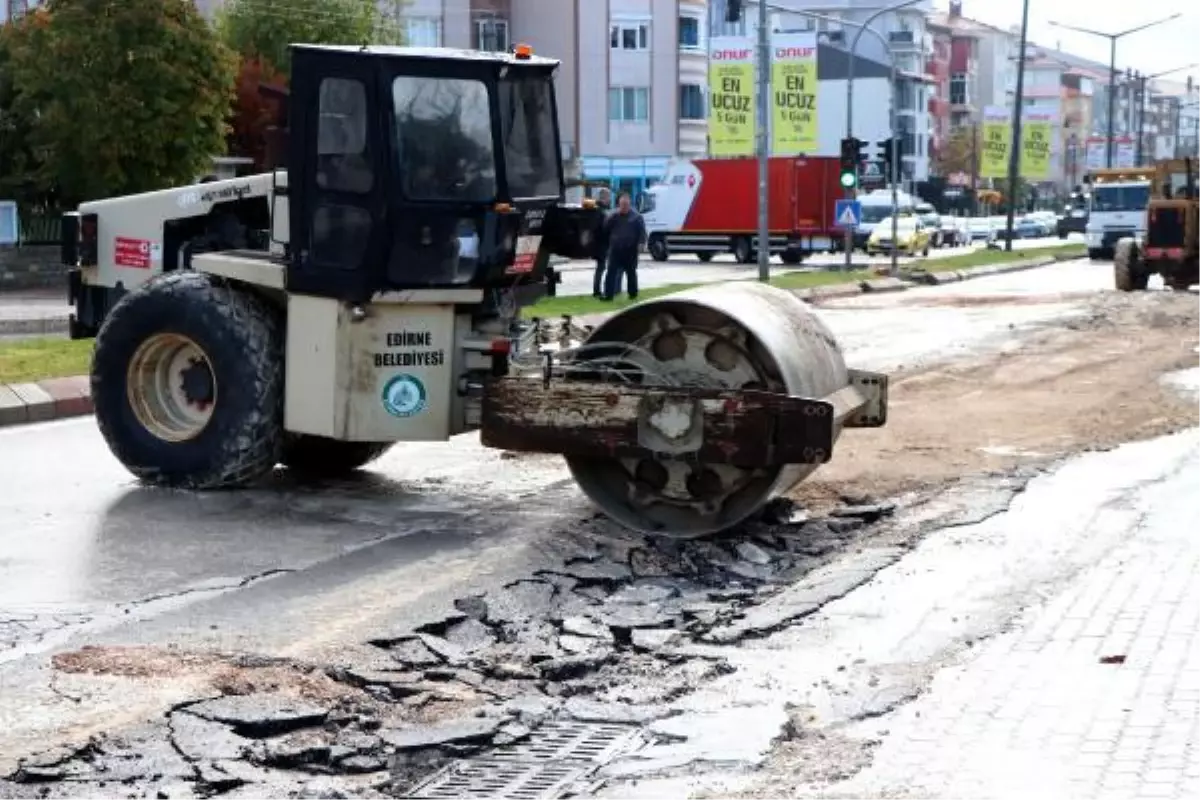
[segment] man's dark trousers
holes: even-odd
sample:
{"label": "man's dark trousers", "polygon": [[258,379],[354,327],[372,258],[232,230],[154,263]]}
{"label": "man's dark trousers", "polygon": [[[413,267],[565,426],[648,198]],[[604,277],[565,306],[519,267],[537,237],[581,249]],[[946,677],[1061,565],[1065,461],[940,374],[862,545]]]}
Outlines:
{"label": "man's dark trousers", "polygon": [[622,276],[625,278],[628,295],[631,300],[636,298],[638,294],[637,268],[639,259],[637,249],[630,253],[611,251],[608,255],[604,297],[610,299],[614,298],[620,292]]}
{"label": "man's dark trousers", "polygon": [[596,258],[593,286],[593,297],[602,297],[602,291],[605,287],[605,274],[607,257],[607,253],[601,253]]}

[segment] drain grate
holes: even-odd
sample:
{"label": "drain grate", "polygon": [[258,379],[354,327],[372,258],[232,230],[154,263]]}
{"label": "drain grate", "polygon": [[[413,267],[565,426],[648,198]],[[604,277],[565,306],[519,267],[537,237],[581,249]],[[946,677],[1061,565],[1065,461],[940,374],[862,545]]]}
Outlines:
{"label": "drain grate", "polygon": [[623,724],[583,723],[560,720],[552,720],[541,724],[527,740],[498,748],[489,754],[490,758],[519,761],[579,763],[603,763],[617,753],[629,747],[638,730]]}
{"label": "drain grate", "polygon": [[455,763],[442,770],[404,796],[416,800],[544,800],[562,796],[569,787],[594,766],[585,764],[537,763],[521,763],[506,759],[480,758]]}
{"label": "drain grate", "polygon": [[551,800],[565,795],[572,787],[619,753],[636,748],[641,742],[639,729],[629,725],[581,723],[561,720],[543,722],[525,741],[497,748],[482,756],[453,763],[434,774],[402,796],[408,800]]}

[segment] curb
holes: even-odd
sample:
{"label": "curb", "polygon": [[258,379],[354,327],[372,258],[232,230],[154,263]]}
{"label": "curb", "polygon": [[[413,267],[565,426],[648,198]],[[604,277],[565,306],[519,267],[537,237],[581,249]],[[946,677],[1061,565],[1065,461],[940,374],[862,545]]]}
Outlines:
{"label": "curb", "polygon": [[67,316],[41,318],[0,320],[0,335],[44,336],[68,333],[69,327]]}
{"label": "curb", "polygon": [[73,376],[48,379],[32,383],[0,384],[0,427],[26,423],[47,421],[91,414],[93,409],[90,393],[90,380],[88,376]]}
{"label": "curb", "polygon": [[1075,260],[1073,256],[1064,257],[1050,256],[1030,260],[1013,262],[1005,264],[984,265],[956,271],[928,272],[921,270],[908,272],[904,276],[905,280],[924,285],[941,285],[969,279],[1029,270],[1068,260]]}

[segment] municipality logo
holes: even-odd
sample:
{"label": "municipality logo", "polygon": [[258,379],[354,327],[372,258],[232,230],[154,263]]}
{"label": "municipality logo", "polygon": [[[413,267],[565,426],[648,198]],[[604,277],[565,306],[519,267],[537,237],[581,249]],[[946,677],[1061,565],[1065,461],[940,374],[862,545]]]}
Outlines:
{"label": "municipality logo", "polygon": [[401,374],[390,379],[385,386],[382,395],[383,404],[388,413],[396,417],[405,418],[413,416],[423,411],[426,407],[427,397],[426,389],[419,379],[414,376],[406,374]]}

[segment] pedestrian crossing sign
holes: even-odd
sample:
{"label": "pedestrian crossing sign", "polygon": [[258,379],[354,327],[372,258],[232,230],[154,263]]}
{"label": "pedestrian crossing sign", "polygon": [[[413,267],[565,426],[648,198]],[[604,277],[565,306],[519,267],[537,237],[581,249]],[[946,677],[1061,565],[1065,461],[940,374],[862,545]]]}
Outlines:
{"label": "pedestrian crossing sign", "polygon": [[835,205],[834,216],[836,225],[840,227],[849,228],[856,227],[860,224],[861,218],[861,204],[856,200],[836,200]]}

